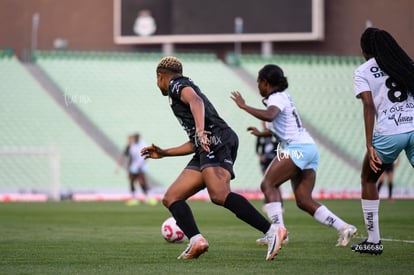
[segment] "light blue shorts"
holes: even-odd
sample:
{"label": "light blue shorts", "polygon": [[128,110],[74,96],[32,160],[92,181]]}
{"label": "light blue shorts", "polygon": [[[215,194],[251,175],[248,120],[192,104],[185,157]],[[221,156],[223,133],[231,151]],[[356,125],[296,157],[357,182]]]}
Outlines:
{"label": "light blue shorts", "polygon": [[379,135],[373,137],[373,145],[378,154],[379,157],[384,164],[389,164],[394,162],[400,154],[403,149],[406,154],[408,159],[413,166],[414,164],[414,131],[410,132],[385,136],[377,136]]}
{"label": "light blue shorts", "polygon": [[284,147],[283,152],[287,153],[289,156],[279,154],[276,157],[280,158],[285,157],[289,157],[293,161],[296,166],[302,170],[307,169],[312,169],[316,172],[318,167],[319,157],[319,153],[316,144],[290,144]]}

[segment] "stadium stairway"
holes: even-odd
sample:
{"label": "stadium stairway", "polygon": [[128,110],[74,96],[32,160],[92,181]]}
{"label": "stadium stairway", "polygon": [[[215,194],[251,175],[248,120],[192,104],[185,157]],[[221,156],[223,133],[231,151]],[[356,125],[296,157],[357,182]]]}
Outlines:
{"label": "stadium stairway", "polygon": [[68,99],[64,96],[64,91],[49,78],[40,67],[33,63],[25,63],[24,65],[28,71],[38,82],[43,88],[55,101],[64,111],[81,127],[83,131],[91,137],[104,151],[116,161],[117,161],[121,153],[121,152],[93,122],[81,111],[77,108],[76,104],[69,104]]}
{"label": "stadium stairway", "polygon": [[115,161],[91,139],[65,112],[66,107],[59,106],[46,92],[18,60],[15,56],[8,58],[1,58],[0,63],[0,108],[2,118],[0,122],[0,144],[2,149],[19,151],[19,155],[0,155],[0,193],[36,194],[40,192],[48,192],[50,185],[50,170],[47,157],[39,157],[27,152],[40,151],[44,148],[51,148],[59,154],[60,160],[60,187],[62,196],[70,195],[73,191],[80,192],[99,192],[99,190],[124,190],[127,195],[127,183],[125,175],[118,175],[114,173]]}
{"label": "stadium stairway", "polygon": [[[71,102],[75,99],[70,98],[65,93],[44,71],[44,70],[35,63],[24,63],[22,64],[37,82],[41,85],[43,89],[66,113],[83,131],[83,132],[89,136],[91,140],[107,154],[114,161],[114,167],[123,151],[112,142],[104,132],[91,121],[89,117],[82,112],[77,106],[76,102]],[[148,185],[153,187],[160,186],[158,182],[150,176],[147,176]],[[99,190],[92,184],[91,189]],[[103,190],[104,193],[108,191]]]}

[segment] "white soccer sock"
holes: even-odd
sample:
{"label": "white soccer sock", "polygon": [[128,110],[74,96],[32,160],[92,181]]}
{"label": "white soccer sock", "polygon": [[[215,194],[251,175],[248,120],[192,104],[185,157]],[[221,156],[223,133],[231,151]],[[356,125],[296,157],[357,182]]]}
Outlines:
{"label": "white soccer sock", "polygon": [[377,243],[380,241],[379,224],[379,214],[378,216],[380,200],[367,200],[361,199],[362,208],[363,212],[366,229],[368,233],[368,240],[366,241],[373,243]]}
{"label": "white soccer sock", "polygon": [[282,204],[281,202],[273,202],[265,204],[265,210],[268,216],[272,223],[284,227],[283,215]]}
{"label": "white soccer sock", "polygon": [[202,237],[204,237],[200,234],[201,233],[197,234],[192,237],[191,237],[190,241],[194,242],[197,241]]}
{"label": "white soccer sock", "polygon": [[315,220],[327,226],[332,227],[339,231],[341,229],[346,225],[347,225],[343,220],[338,217],[333,213],[326,207],[326,206],[322,205],[318,208],[317,208],[313,216]]}

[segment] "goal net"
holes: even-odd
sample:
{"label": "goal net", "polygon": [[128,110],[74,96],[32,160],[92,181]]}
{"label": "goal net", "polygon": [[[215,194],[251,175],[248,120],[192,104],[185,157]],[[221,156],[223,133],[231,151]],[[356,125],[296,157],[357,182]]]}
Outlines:
{"label": "goal net", "polygon": [[0,194],[11,196],[12,195],[28,196],[43,195],[52,200],[60,200],[60,157],[59,153],[55,148],[51,147],[0,147]]}

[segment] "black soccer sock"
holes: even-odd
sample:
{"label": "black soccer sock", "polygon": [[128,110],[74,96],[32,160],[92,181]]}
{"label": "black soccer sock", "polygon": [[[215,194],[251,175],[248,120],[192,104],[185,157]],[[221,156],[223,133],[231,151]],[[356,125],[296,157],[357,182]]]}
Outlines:
{"label": "black soccer sock", "polygon": [[393,182],[389,182],[388,187],[389,194],[388,198],[391,199],[392,199],[393,184]]}
{"label": "black soccer sock", "polygon": [[251,204],[242,196],[238,194],[231,192],[227,197],[224,203],[224,207],[228,209],[234,213],[237,217],[265,234],[269,230],[270,224],[263,215],[254,208],[252,204]]}
{"label": "black soccer sock", "polygon": [[144,195],[147,195],[148,193],[148,189],[149,189],[147,185],[144,183],[139,185],[141,185],[142,192],[143,190]]}
{"label": "black soccer sock", "polygon": [[169,210],[175,219],[178,226],[182,229],[184,233],[189,239],[195,235],[199,234],[200,232],[197,226],[191,210],[187,203],[183,200],[181,200],[174,202],[169,208]]}
{"label": "black soccer sock", "polygon": [[383,181],[379,181],[377,187],[378,192],[379,192],[383,184]]}

